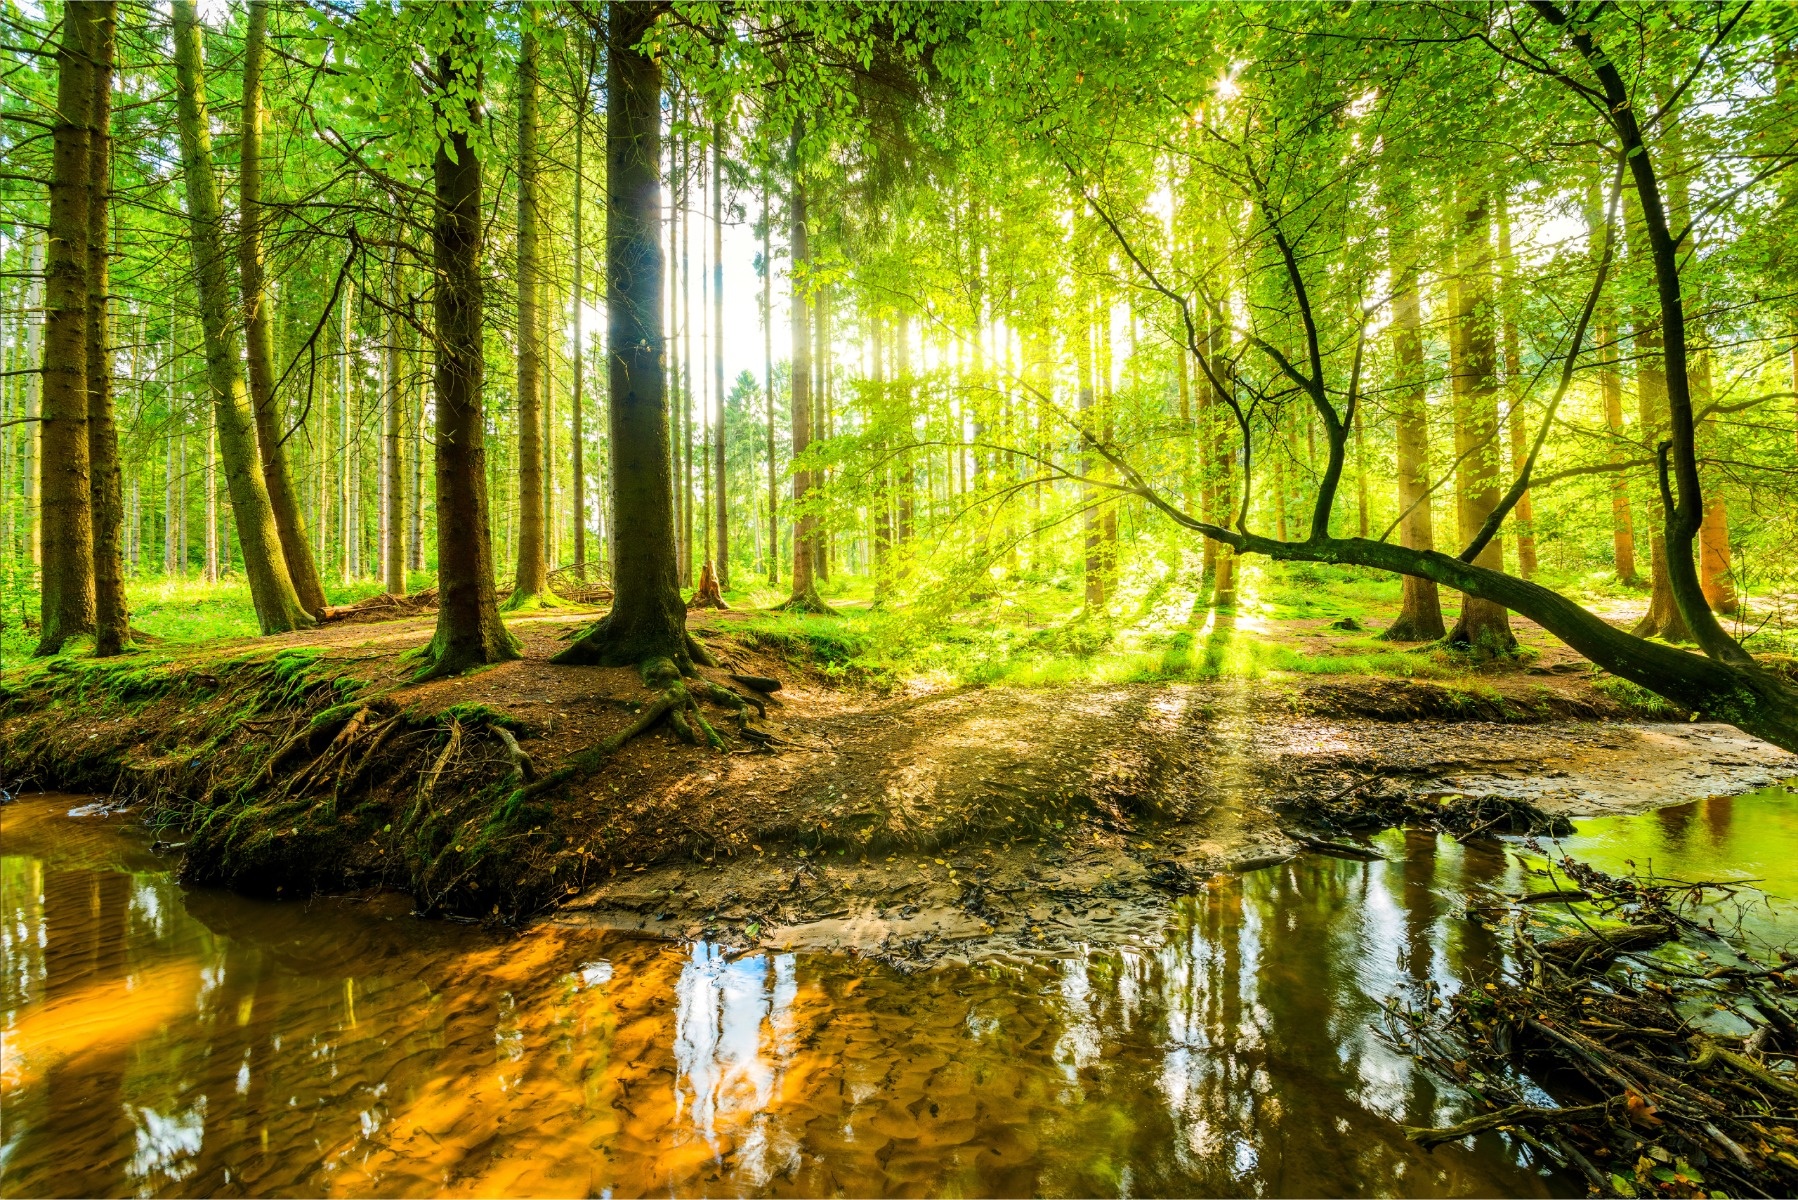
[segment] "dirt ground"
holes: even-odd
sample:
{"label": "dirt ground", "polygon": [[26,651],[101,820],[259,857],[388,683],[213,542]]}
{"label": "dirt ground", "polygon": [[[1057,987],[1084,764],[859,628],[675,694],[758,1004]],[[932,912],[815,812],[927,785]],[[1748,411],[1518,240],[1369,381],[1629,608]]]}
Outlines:
{"label": "dirt ground", "polygon": [[[723,684],[731,672],[775,676],[784,684],[755,728],[776,739],[770,751],[747,742],[719,712],[726,752],[682,744],[665,725],[632,740],[596,773],[545,797],[550,823],[541,836],[581,867],[544,918],[675,938],[710,937],[733,947],[838,948],[912,965],[958,956],[1055,954],[1073,942],[1114,942],[1153,932],[1169,901],[1218,873],[1281,860],[1302,850],[1294,818],[1373,780],[1390,795],[1523,798],[1555,814],[1627,813],[1709,795],[1741,792],[1798,774],[1798,759],[1722,725],[1633,721],[1566,648],[1544,642],[1531,666],[1481,677],[1474,688],[1391,678],[1298,675],[1180,684],[874,691],[832,686],[807,662],[786,660],[743,634],[743,613],[695,615],[692,626],[725,665],[703,673]],[[308,646],[355,670],[399,709],[428,712],[477,703],[511,718],[538,773],[626,726],[651,695],[633,670],[552,666],[547,660],[593,614],[565,611],[510,619],[526,657],[451,680],[409,686],[399,654],[429,639],[433,616],[348,624],[205,651],[210,656]],[[78,747],[107,730],[139,756],[169,755],[166,728],[206,714],[191,704],[176,713],[146,708],[127,732],[114,714],[64,714],[52,736]],[[464,780],[498,780],[511,766],[497,740],[469,743]],[[1325,653],[1341,635],[1321,622],[1291,622],[1266,634]],[[351,881],[368,881],[389,849],[371,832]],[[416,782],[402,777],[390,785],[398,797]]]}

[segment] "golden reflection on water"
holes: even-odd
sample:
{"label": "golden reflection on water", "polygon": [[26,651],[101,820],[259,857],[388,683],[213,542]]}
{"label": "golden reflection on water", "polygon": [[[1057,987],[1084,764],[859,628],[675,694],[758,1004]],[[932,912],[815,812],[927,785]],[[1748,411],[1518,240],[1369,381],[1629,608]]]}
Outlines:
{"label": "golden reflection on water", "polygon": [[1371,1034],[1382,997],[1426,979],[1446,986],[1500,952],[1479,925],[1450,916],[1461,888],[1507,872],[1502,855],[1395,833],[1404,860],[1373,864],[1309,858],[1220,884],[1180,904],[1172,928],[1150,945],[1028,966],[954,968],[911,974],[834,955],[749,954],[545,928],[511,940],[409,919],[403,900],[277,904],[181,888],[115,824],[63,818],[68,798],[0,809],[0,916],[6,1073],[0,1119],[0,1190],[7,1195],[484,1195],[1516,1194],[1567,1193],[1498,1135],[1424,1154],[1403,1141],[1396,1124],[1450,1121],[1466,1111]]}

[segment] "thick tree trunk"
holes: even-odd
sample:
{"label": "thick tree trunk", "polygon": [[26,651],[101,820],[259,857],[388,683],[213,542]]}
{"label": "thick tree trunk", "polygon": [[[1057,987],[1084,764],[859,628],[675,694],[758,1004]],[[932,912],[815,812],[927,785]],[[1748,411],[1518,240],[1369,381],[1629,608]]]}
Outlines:
{"label": "thick tree trunk", "polygon": [[[791,335],[792,339],[790,409],[793,456],[797,461],[811,442],[813,413],[812,306],[805,297],[811,282],[804,278],[810,265],[809,236],[806,189],[800,174],[800,146],[804,129],[803,120],[795,120],[790,143],[789,164],[792,174],[792,189],[789,207],[791,280]],[[826,613],[830,611],[817,592],[814,557],[818,544],[817,521],[806,505],[812,482],[810,471],[794,468],[792,497],[796,516],[793,525],[792,589],[785,606],[789,611]]]}
{"label": "thick tree trunk", "polygon": [[322,616],[327,602],[316,560],[313,554],[286,450],[276,386],[274,335],[263,262],[262,149],[264,106],[262,80],[267,51],[268,0],[251,0],[245,37],[241,118],[241,146],[238,261],[244,311],[248,381],[254,412],[261,469],[286,566],[301,605],[316,618]]}
{"label": "thick tree trunk", "polygon": [[201,30],[194,0],[174,0],[175,50],[179,120],[192,254],[198,283],[208,377],[233,512],[259,626],[265,634],[311,626],[315,620],[300,602],[283,556],[270,499],[258,461],[252,411],[246,391],[232,308],[219,191],[214,166],[204,81]]}
{"label": "thick tree trunk", "polygon": [[[1398,504],[1401,512],[1399,533],[1402,546],[1416,550],[1433,550],[1433,529],[1429,490],[1429,441],[1426,369],[1416,263],[1408,244],[1394,236],[1390,251],[1395,280],[1392,329],[1396,384],[1393,402],[1395,415]],[[1434,641],[1446,636],[1438,589],[1434,580],[1408,575],[1402,578],[1401,614],[1381,636],[1393,641]],[[1389,207],[1394,223],[1407,219],[1402,202]]]}
{"label": "thick tree trunk", "polygon": [[424,654],[429,663],[422,677],[451,676],[478,665],[519,657],[519,646],[500,619],[493,569],[484,440],[483,391],[482,172],[477,150],[459,124],[479,125],[480,78],[466,58],[446,53],[439,57],[435,103],[451,119],[450,131],[439,144],[434,159],[435,208],[433,312],[437,346],[435,360],[436,454],[435,462],[439,608],[435,636]]}
{"label": "thick tree trunk", "polygon": [[42,555],[41,636],[35,654],[59,653],[69,637],[93,631],[95,618],[94,575],[89,436],[88,352],[90,159],[99,5],[77,3],[66,8],[57,60],[57,107],[50,192],[40,446]]}
{"label": "thick tree trunk", "polygon": [[[1637,361],[1637,380],[1639,428],[1649,450],[1668,420],[1667,390],[1664,351],[1658,324],[1650,314],[1638,311],[1635,315],[1634,338]],[[1632,631],[1640,637],[1658,637],[1670,642],[1692,642],[1693,637],[1675,598],[1669,564],[1665,526],[1651,527],[1650,544],[1650,604],[1647,612]]]}
{"label": "thick tree trunk", "polygon": [[518,71],[518,193],[515,278],[517,310],[516,373],[518,427],[518,489],[519,529],[514,590],[506,605],[508,609],[541,607],[547,591],[547,562],[544,533],[543,444],[540,382],[538,293],[539,255],[538,111],[539,103],[538,54],[536,36],[527,30],[522,39]]}
{"label": "thick tree trunk", "polygon": [[[1455,241],[1456,270],[1451,283],[1451,357],[1454,380],[1456,447],[1460,461],[1456,483],[1459,536],[1463,544],[1471,542],[1500,501],[1497,356],[1491,274],[1489,197],[1480,192],[1462,196]],[[1448,641],[1489,653],[1510,653],[1517,646],[1504,608],[1478,596],[1467,596]],[[1502,573],[1504,560],[1502,539],[1494,536],[1476,559],[1479,565]]]}
{"label": "thick tree trunk", "polygon": [[627,665],[665,657],[687,671],[705,652],[687,634],[676,557],[670,435],[664,365],[667,348],[663,323],[660,160],[662,71],[659,64],[636,49],[656,10],[619,1],[608,6],[606,299],[608,320],[609,426],[613,468],[614,598],[612,611],[553,661],[561,663]]}
{"label": "thick tree trunk", "polygon": [[712,130],[712,170],[713,246],[712,267],[714,399],[718,416],[714,446],[714,515],[716,531],[716,564],[719,587],[728,589],[730,585],[730,565],[728,499],[726,469],[725,372],[722,328],[724,319],[723,282],[723,176],[722,159],[723,121],[715,118]]}
{"label": "thick tree trunk", "polygon": [[96,656],[119,654],[131,645],[125,582],[124,516],[118,441],[112,386],[112,358],[107,243],[110,223],[111,155],[110,123],[116,35],[116,0],[96,2],[93,108],[91,114],[87,345],[88,433],[94,564]]}

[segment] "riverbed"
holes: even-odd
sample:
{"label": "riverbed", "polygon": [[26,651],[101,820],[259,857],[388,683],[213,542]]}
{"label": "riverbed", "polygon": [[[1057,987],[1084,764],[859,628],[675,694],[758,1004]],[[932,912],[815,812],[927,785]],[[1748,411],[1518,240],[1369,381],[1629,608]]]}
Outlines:
{"label": "riverbed", "polygon": [[[1507,943],[1465,910],[1468,897],[1549,885],[1528,871],[1544,858],[1508,842],[1459,843],[1423,830],[1391,830],[1371,840],[1380,862],[1307,855],[1257,871],[1215,877],[1172,904],[1164,922],[1071,953],[952,962],[925,971],[828,952],[784,952],[547,924],[515,935],[412,917],[407,899],[391,894],[277,903],[181,886],[129,813],[103,813],[79,797],[44,796],[0,808],[1,1191],[6,1195],[936,1195],[940,1194],[1581,1195],[1585,1188],[1500,1132],[1422,1152],[1399,1126],[1450,1124],[1473,1110],[1378,1035],[1388,997],[1454,989],[1507,965]],[[1607,870],[1753,880],[1770,897],[1798,895],[1798,796],[1777,790],[1586,821],[1556,848]],[[1754,893],[1728,911],[1766,941],[1785,941],[1798,927],[1790,906]]]}

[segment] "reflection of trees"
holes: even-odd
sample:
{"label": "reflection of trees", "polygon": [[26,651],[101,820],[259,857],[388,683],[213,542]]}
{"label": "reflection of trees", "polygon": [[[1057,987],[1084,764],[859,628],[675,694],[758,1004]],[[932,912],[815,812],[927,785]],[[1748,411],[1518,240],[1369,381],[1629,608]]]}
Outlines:
{"label": "reflection of trees", "polygon": [[[123,1095],[127,1047],[114,1039],[99,1037],[90,1048],[49,1064],[43,1083],[48,1106],[41,1124],[29,1127],[21,1158],[55,1162],[58,1185],[71,1194],[102,1194],[117,1191],[122,1167],[132,1151],[132,1123],[126,1119]],[[44,1000],[51,1005],[72,1000],[125,976],[127,967],[125,931],[130,910],[131,877],[110,871],[50,870],[44,878],[43,925]]]}
{"label": "reflection of trees", "polygon": [[1721,847],[1728,842],[1732,825],[1734,804],[1731,796],[1715,796],[1707,799],[1704,803],[1704,812],[1705,824],[1711,844],[1715,847]]}

